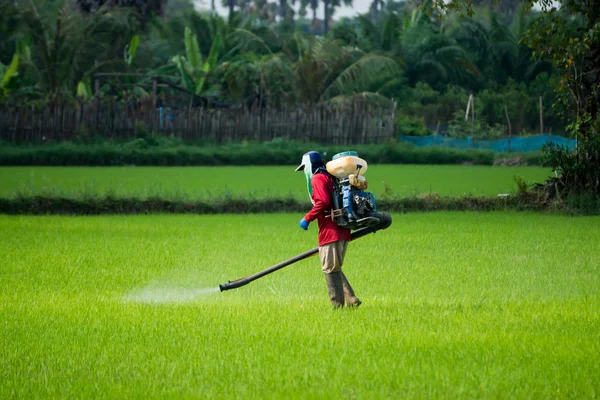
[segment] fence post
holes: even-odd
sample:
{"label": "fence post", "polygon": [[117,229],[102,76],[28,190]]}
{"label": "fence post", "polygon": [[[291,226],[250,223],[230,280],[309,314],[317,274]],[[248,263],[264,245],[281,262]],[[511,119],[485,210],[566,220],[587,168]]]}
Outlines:
{"label": "fence post", "polygon": [[16,111],[16,115],[13,133],[12,138],[12,142],[15,143],[16,143],[19,131],[19,126],[21,113],[21,109],[17,107]]}
{"label": "fence post", "polygon": [[95,107],[94,116],[94,130],[93,134],[95,135],[98,134],[99,111],[99,109],[100,81],[98,77],[95,78],[94,91],[95,98],[94,101],[94,109]]}
{"label": "fence post", "polygon": [[465,121],[468,121],[469,113],[470,107],[471,109],[471,104],[473,96],[474,95],[470,94],[469,95],[468,101],[465,114]]}
{"label": "fence post", "polygon": [[394,99],[393,101],[393,105],[391,119],[391,125],[390,123],[391,129],[391,135],[394,140],[396,136],[395,125],[395,117],[397,105],[397,103]]}
{"label": "fence post", "polygon": [[511,140],[512,132],[511,123],[508,114],[506,102],[504,104],[505,114],[508,126],[508,152],[511,152]]}
{"label": "fence post", "polygon": [[42,140],[41,139],[44,134],[44,128],[46,121],[47,109],[45,106],[44,108],[40,110],[41,117],[40,118],[40,122],[38,128],[38,140]]}
{"label": "fence post", "polygon": [[473,95],[471,95],[472,100],[471,103],[471,108],[472,106],[471,113],[472,127],[471,144],[471,148],[474,148],[474,132],[475,114],[475,110],[474,106],[475,100]]}
{"label": "fence post", "polygon": [[539,100],[540,116],[540,135],[543,135],[544,128],[543,127],[543,107],[542,96],[539,96]]}
{"label": "fence post", "polygon": [[156,76],[153,76],[152,81],[152,108],[150,114],[150,126],[152,137],[154,137],[155,133],[156,122],[156,118],[157,96],[157,80]]}

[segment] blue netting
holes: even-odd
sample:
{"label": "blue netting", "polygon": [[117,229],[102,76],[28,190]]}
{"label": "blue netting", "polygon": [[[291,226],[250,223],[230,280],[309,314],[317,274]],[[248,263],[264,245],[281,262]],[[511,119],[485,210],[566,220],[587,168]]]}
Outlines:
{"label": "blue netting", "polygon": [[[537,135],[528,137],[514,137],[510,139],[510,149],[514,152],[520,152],[539,151],[545,143],[550,142],[572,149],[575,149],[575,140],[553,135]],[[436,146],[460,149],[471,149],[471,138],[463,139],[456,139],[447,137],[440,135],[430,135],[428,136],[401,136],[400,141],[408,142],[420,147]],[[508,139],[502,139],[493,141],[485,140],[476,140],[473,147],[477,149],[483,149],[501,152],[505,152],[509,151],[509,143]]]}

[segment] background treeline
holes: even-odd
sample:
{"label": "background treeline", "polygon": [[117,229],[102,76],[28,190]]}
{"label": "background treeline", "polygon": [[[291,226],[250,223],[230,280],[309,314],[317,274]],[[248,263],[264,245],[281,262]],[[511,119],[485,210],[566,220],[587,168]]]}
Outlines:
{"label": "background treeline", "polygon": [[[305,0],[297,4],[284,0],[278,2],[225,0],[230,12],[226,18],[211,12],[198,13],[189,0],[117,1],[87,0],[0,0],[0,102],[6,106],[42,106],[54,102],[82,102],[91,100],[96,92],[103,98],[124,101],[130,108],[159,107],[186,108],[199,107],[245,108],[250,110],[291,108],[313,104],[344,104],[359,96],[374,104],[389,107],[396,101],[395,125],[397,134],[424,135],[434,131],[454,137],[471,136],[471,122],[465,122],[465,110],[470,93],[475,94],[475,137],[492,139],[507,135],[509,123],[514,136],[540,133],[539,99],[542,98],[544,131],[560,134],[565,126],[560,107],[551,108],[558,83],[550,63],[533,59],[531,50],[521,41],[537,15],[535,11],[526,12],[521,2],[500,0],[495,6],[479,1],[473,16],[460,18],[437,8],[434,2],[410,1],[402,2],[374,0],[369,14],[332,22],[340,0],[324,0],[326,16],[316,16],[319,0]],[[149,77],[103,77],[96,88],[96,73],[139,73]],[[161,84],[153,88],[151,76],[160,76]]]}

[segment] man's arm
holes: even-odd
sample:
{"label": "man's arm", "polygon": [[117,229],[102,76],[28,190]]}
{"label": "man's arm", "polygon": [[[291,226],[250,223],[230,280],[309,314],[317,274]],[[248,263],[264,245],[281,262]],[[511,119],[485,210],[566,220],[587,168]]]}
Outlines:
{"label": "man's arm", "polygon": [[328,189],[329,179],[324,175],[318,175],[314,176],[311,182],[312,188],[312,199],[314,204],[312,209],[305,215],[304,219],[308,222],[310,222],[318,218],[318,216],[324,214],[330,207],[330,193]]}

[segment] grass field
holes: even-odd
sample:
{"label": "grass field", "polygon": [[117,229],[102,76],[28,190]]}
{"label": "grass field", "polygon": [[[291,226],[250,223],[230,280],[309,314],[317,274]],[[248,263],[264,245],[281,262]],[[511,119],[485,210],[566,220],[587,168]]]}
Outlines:
{"label": "grass field", "polygon": [[331,310],[317,258],[308,259],[239,289],[223,293],[210,292],[220,283],[250,274],[315,246],[316,225],[305,232],[296,227],[300,215],[217,216],[0,217],[0,398],[358,398],[597,398],[600,394],[600,262],[600,217],[579,218],[520,213],[454,213],[394,215],[394,226],[351,244],[344,269],[364,303],[358,310]]}
{"label": "grass field", "polygon": [[[109,191],[117,195],[136,195],[140,196],[157,195],[164,197],[202,198],[226,194],[246,196],[250,194],[258,198],[277,196],[293,196],[299,199],[305,199],[306,193],[304,177],[301,173],[295,173],[293,167],[281,167],[65,167],[0,167],[0,196],[11,196],[16,193],[33,194],[59,192],[69,195],[85,193],[90,194],[103,194]],[[441,195],[459,196],[464,194],[483,195],[492,195],[514,191],[516,187],[512,177],[522,174],[528,181],[539,182],[549,175],[549,169],[537,167],[441,166],[431,165],[373,165],[367,172],[370,184],[370,190],[378,196],[384,191],[384,182],[396,193],[403,195],[412,195],[425,192],[435,192]]]}

